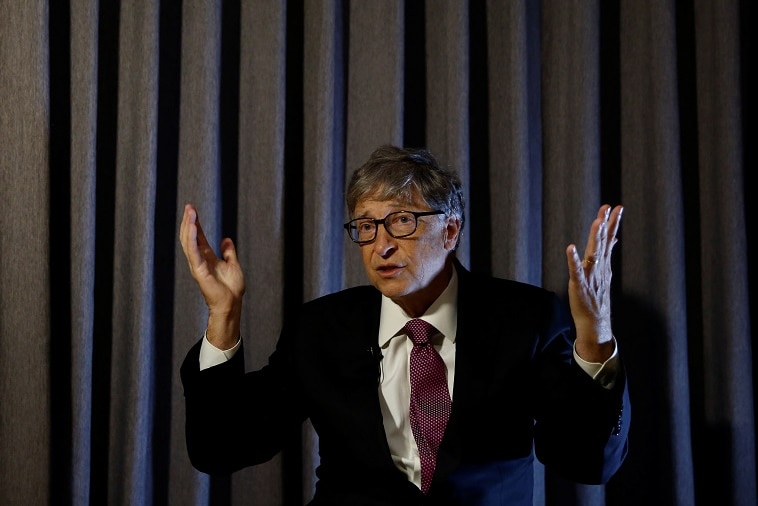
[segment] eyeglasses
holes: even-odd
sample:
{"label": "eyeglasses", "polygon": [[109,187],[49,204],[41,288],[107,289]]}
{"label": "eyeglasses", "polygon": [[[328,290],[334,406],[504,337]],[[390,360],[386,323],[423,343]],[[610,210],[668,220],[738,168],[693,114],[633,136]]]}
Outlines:
{"label": "eyeglasses", "polygon": [[377,236],[378,225],[382,224],[389,235],[395,238],[401,238],[409,236],[416,231],[419,217],[426,216],[444,214],[442,210],[420,212],[408,211],[401,211],[390,213],[382,219],[362,218],[354,219],[343,225],[351,240],[356,243],[361,244],[373,241]]}

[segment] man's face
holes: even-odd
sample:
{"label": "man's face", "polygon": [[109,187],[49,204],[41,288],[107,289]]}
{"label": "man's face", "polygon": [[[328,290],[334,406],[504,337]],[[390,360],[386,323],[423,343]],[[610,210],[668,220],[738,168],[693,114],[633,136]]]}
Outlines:
{"label": "man's face", "polygon": [[[460,221],[443,215],[419,217],[416,231],[409,236],[401,238],[393,238],[382,225],[378,226],[375,240],[360,246],[363,263],[370,282],[385,295],[403,307],[409,315],[421,315],[446,287],[449,280],[451,266],[446,264],[450,253],[455,247],[460,227]],[[397,201],[362,200],[355,208],[354,217],[381,219],[393,212],[402,211],[432,211],[417,195],[412,204],[403,204]]]}

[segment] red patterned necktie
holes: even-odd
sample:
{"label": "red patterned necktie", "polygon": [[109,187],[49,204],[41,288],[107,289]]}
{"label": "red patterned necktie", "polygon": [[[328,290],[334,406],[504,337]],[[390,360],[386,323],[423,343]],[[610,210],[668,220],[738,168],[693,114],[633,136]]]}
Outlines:
{"label": "red patterned necktie", "polygon": [[439,331],[422,319],[412,319],[403,328],[414,344],[410,356],[410,421],[413,434],[417,444],[421,465],[421,490],[426,494],[431,484],[436,464],[437,452],[443,436],[451,410],[451,399],[448,388],[445,365],[439,354],[434,348],[430,340]]}

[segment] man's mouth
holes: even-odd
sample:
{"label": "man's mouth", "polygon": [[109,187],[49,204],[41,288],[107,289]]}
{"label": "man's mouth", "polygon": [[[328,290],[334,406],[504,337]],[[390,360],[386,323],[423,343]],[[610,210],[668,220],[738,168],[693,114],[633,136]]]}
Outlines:
{"label": "man's mouth", "polygon": [[377,272],[383,277],[391,277],[397,274],[402,268],[402,266],[396,265],[383,265],[376,268]]}

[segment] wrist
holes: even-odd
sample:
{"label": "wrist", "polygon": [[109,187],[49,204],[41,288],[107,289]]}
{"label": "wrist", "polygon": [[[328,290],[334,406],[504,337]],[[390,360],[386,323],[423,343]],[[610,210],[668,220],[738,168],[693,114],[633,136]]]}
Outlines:
{"label": "wrist", "polygon": [[590,362],[601,363],[608,359],[613,353],[615,349],[615,343],[612,331],[609,324],[592,324],[587,326],[581,325],[576,325],[576,339],[574,346],[577,353],[581,358]]}
{"label": "wrist", "polygon": [[233,310],[232,312],[222,313],[211,312],[208,318],[208,322],[206,332],[206,339],[214,346],[222,350],[227,350],[233,347],[238,342],[240,334],[240,321],[239,312]]}

